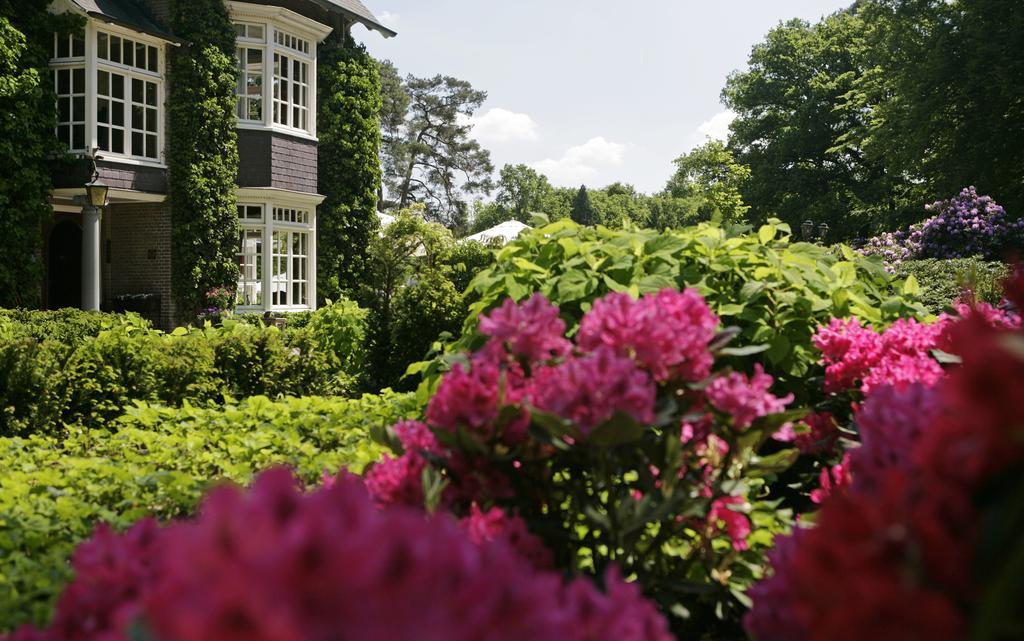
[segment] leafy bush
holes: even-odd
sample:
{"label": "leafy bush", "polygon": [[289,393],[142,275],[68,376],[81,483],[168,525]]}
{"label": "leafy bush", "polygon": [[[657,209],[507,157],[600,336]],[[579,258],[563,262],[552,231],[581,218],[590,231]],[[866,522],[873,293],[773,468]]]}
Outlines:
{"label": "leafy bush", "polygon": [[402,379],[409,364],[423,359],[439,339],[450,337],[458,332],[466,311],[461,295],[452,282],[436,271],[424,271],[416,280],[398,291],[392,304],[392,317],[390,325],[390,346],[388,374],[384,380],[394,381],[395,389],[405,389],[410,385],[415,386],[414,382]]}
{"label": "leafy bush", "polygon": [[77,346],[89,338],[97,336],[102,330],[120,326],[147,328],[151,326],[147,320],[135,313],[117,314],[86,311],[68,308],[52,311],[31,310],[30,309],[0,309],[0,338],[9,338],[15,336],[29,337],[41,342],[48,339],[70,346]]}
{"label": "leafy bush", "polygon": [[[721,227],[711,224],[664,232],[630,229],[583,228],[565,219],[526,233],[497,253],[496,265],[480,273],[469,288],[477,297],[464,324],[462,338],[450,347],[453,352],[473,348],[483,342],[476,329],[478,316],[500,304],[507,297],[520,301],[538,291],[558,305],[571,333],[592,302],[608,292],[629,292],[633,297],[667,288],[695,287],[726,325],[741,328],[735,344],[746,348],[733,364],[749,367],[749,356],[760,354],[767,372],[776,378],[776,388],[806,403],[810,393],[804,379],[821,374],[810,340],[816,328],[833,317],[855,315],[871,323],[884,324],[902,316],[925,313],[922,307],[912,301],[913,284],[902,297],[890,294],[892,290],[903,291],[903,283],[894,282],[877,260],[867,259],[840,245],[839,254],[809,243],[792,242],[789,226],[774,221],[751,234],[748,226]],[[412,367],[427,374],[427,384],[420,389],[425,401],[444,365],[437,362]]]}
{"label": "leafy bush", "polygon": [[[1024,590],[1020,569],[1024,555],[1024,429],[1019,406],[1024,394],[1024,339],[1019,320],[980,304],[960,320],[944,319],[939,328],[942,350],[958,355],[958,364],[945,374],[935,366],[905,366],[929,357],[921,353],[914,359],[898,351],[916,348],[921,340],[902,330],[891,336],[841,336],[822,347],[832,362],[832,383],[854,384],[854,377],[836,377],[837,372],[860,368],[879,344],[889,350],[894,369],[879,361],[872,369],[884,373],[877,386],[861,386],[866,394],[854,416],[862,442],[831,475],[823,475],[824,503],[809,525],[780,540],[772,557],[773,576],[750,591],[755,604],[745,624],[759,641],[787,641],[922,638],[973,639],[980,641],[1019,638],[1024,622],[1021,606]],[[1024,303],[1024,274],[1020,272],[1006,292],[1019,309]]]}
{"label": "leafy bush", "polygon": [[75,545],[89,536],[94,526],[101,521],[120,529],[147,515],[165,519],[191,514],[204,490],[226,479],[245,483],[254,473],[276,464],[290,465],[304,482],[315,482],[326,469],[333,473],[345,465],[356,472],[380,455],[368,434],[413,414],[416,407],[411,396],[389,393],[350,400],[314,398],[288,399],[276,403],[260,396],[211,410],[187,406],[177,409],[138,403],[116,422],[116,432],[72,427],[63,443],[47,437],[0,438],[0,558],[5,559],[0,578],[0,631],[28,621],[47,622],[53,601],[71,572],[66,562]]}
{"label": "leafy bush", "polygon": [[974,187],[967,187],[957,196],[948,200],[935,202],[926,208],[935,215],[923,223],[920,237],[922,258],[962,258],[978,256],[991,260],[1005,259],[1008,251],[1020,252],[1024,247],[1024,219],[1012,220],[1008,217],[1004,208],[994,202],[991,197],[978,195]]}
{"label": "leafy bush", "polygon": [[284,331],[226,319],[221,325],[189,330],[181,328],[169,334],[152,330],[132,316],[104,320],[98,334],[67,343],[24,336],[20,325],[0,319],[0,345],[0,382],[0,435],[25,435],[42,431],[57,436],[65,423],[97,427],[116,417],[135,399],[177,405],[186,401],[202,404],[229,397],[347,394],[353,390],[362,359],[359,345],[364,328],[364,313],[348,301],[321,310],[310,328]]}
{"label": "leafy bush", "polygon": [[793,396],[777,397],[769,391],[773,380],[757,365],[746,372],[732,370],[725,363],[739,352],[725,346],[732,333],[719,331],[719,319],[695,290],[665,289],[637,300],[625,293],[611,293],[596,301],[583,318],[572,342],[556,307],[539,294],[518,305],[509,300],[478,323],[486,344],[466,355],[443,378],[426,411],[426,423],[404,423],[394,428],[399,458],[387,457],[368,471],[367,486],[379,501],[445,508],[462,517],[496,505],[522,517],[532,533],[545,542],[557,567],[571,574],[602,576],[613,565],[635,579],[668,616],[679,638],[735,638],[746,601],[744,590],[760,577],[763,557],[775,535],[788,529],[793,514],[767,497],[767,488],[799,455],[793,448],[764,455],[762,448],[783,424],[800,418],[805,412],[784,413]]}
{"label": "leafy bush", "polygon": [[962,297],[965,290],[969,290],[977,301],[993,304],[998,303],[1002,296],[1002,281],[1009,273],[1006,263],[985,261],[979,258],[966,258],[964,259],[929,259],[905,261],[896,269],[899,278],[904,278],[913,275],[921,287],[920,300],[929,312],[936,314],[940,313]]}

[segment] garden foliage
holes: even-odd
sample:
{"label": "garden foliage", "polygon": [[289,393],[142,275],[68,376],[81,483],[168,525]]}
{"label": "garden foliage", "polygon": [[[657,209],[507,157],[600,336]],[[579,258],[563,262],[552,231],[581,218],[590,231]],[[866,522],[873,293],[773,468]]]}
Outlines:
{"label": "garden foliage", "polygon": [[75,545],[89,536],[96,523],[104,522],[119,530],[146,516],[167,519],[191,515],[203,492],[221,481],[247,482],[252,475],[273,465],[289,465],[303,482],[316,482],[326,469],[333,472],[345,467],[356,472],[379,456],[380,449],[369,437],[369,432],[414,415],[415,407],[411,396],[387,393],[353,400],[313,398],[289,399],[275,402],[261,396],[207,410],[186,404],[180,410],[137,402],[115,423],[116,431],[72,427],[63,441],[41,436],[27,438],[0,438],[0,558],[5,559],[0,577],[0,630],[9,630],[25,622],[48,622],[55,597],[72,574],[67,564]]}
{"label": "garden foliage", "polygon": [[172,283],[180,314],[189,319],[207,305],[206,294],[217,288],[236,287],[239,275],[236,260],[239,232],[235,192],[239,158],[237,144],[236,93],[237,69],[235,32],[226,4],[220,0],[170,0],[170,23],[176,35],[186,42],[182,47],[172,47],[168,69],[168,83],[175,88],[169,95],[167,110],[168,127],[167,162],[170,170],[169,197],[172,214]]}
{"label": "garden foliage", "polygon": [[[224,397],[272,396],[351,393],[355,388],[364,358],[365,313],[348,300],[315,311],[307,328],[280,330],[226,319],[221,326],[176,330],[169,335],[152,329],[137,316],[95,315],[74,312],[34,313],[12,312],[0,318],[0,435],[23,435],[41,433],[59,436],[65,424],[81,423],[95,428],[116,417],[135,399],[178,405],[186,401],[199,404],[218,402]],[[41,329],[53,328],[56,337],[39,339]]]}
{"label": "garden foliage", "polygon": [[781,426],[805,413],[784,413],[793,396],[777,397],[770,390],[773,380],[758,364],[743,372],[727,367],[728,358],[745,352],[725,346],[731,335],[695,289],[664,289],[637,299],[624,292],[612,292],[594,302],[571,341],[557,308],[539,293],[519,304],[510,299],[480,319],[479,330],[487,343],[464,355],[443,378],[426,411],[426,423],[402,423],[393,429],[398,457],[386,457],[367,474],[367,487],[380,502],[418,505],[466,516],[499,507],[519,516],[550,551],[547,562],[566,572],[602,577],[613,565],[634,578],[673,620],[674,631],[686,638],[700,632],[731,637],[747,600],[743,591],[760,577],[760,561],[774,535],[787,529],[792,515],[766,494],[769,486],[799,455],[791,448],[762,456],[762,447]]}
{"label": "garden foliage", "polygon": [[[557,305],[572,334],[592,302],[609,292],[629,292],[633,297],[667,288],[693,288],[701,294],[725,325],[741,328],[733,344],[744,348],[743,365],[755,354],[776,381],[776,389],[795,395],[803,403],[810,395],[804,380],[820,372],[810,340],[817,326],[836,316],[855,316],[880,325],[907,315],[922,314],[924,310],[912,300],[916,289],[911,282],[904,296],[891,294],[904,291],[904,283],[892,281],[880,264],[841,247],[838,254],[809,243],[793,242],[789,226],[774,221],[754,231],[745,226],[702,225],[664,232],[632,229],[583,228],[566,219],[527,232],[498,252],[495,265],[479,274],[469,287],[475,300],[452,352],[477,347],[483,340],[477,329],[477,318],[509,298],[520,301],[539,291]],[[413,371],[428,374],[423,399],[435,385],[441,362],[414,365]]]}
{"label": "garden foliage", "polygon": [[[861,444],[823,478],[822,507],[809,526],[779,540],[770,556],[774,575],[751,591],[755,606],[745,622],[757,641],[828,639],[892,639],[915,638],[992,641],[1019,637],[1024,627],[1020,606],[1024,588],[1020,569],[1024,560],[1024,426],[1019,403],[1024,394],[1024,336],[1019,318],[981,304],[961,307],[962,319],[944,318],[934,326],[909,326],[879,334],[851,325],[834,324],[818,338],[829,364],[828,386],[838,394],[851,387],[864,395],[853,416]],[[1024,303],[1024,272],[1019,272],[1006,293],[1019,310]],[[958,357],[947,374],[932,357],[935,346]]]}
{"label": "garden foliage", "polygon": [[977,258],[964,259],[928,259],[904,261],[895,269],[897,278],[904,279],[913,276],[921,287],[920,301],[930,313],[939,314],[959,300],[969,298],[981,302],[996,304],[1002,299],[1002,282],[1009,272],[1007,265],[1000,261],[987,261]]}
{"label": "garden foliage", "polygon": [[320,45],[317,66],[318,190],[327,197],[317,210],[318,243],[317,254],[318,296],[323,300],[356,295],[367,274],[367,248],[371,238],[379,229],[377,210],[377,191],[381,183],[380,152],[381,138],[380,129],[381,87],[376,61],[344,30],[338,30]]}

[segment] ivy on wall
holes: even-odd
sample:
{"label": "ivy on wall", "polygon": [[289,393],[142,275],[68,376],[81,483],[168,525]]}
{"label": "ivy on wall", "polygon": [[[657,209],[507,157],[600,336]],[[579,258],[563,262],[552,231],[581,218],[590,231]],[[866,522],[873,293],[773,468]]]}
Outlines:
{"label": "ivy on wall", "polygon": [[172,30],[186,43],[171,52],[169,69],[168,130],[167,161],[170,173],[169,189],[172,214],[172,282],[179,313],[186,317],[199,311],[206,302],[206,293],[214,289],[226,287],[233,291],[240,275],[235,260],[239,233],[236,209],[236,177],[239,162],[235,114],[237,67],[235,56],[235,34],[226,5],[222,0],[172,0],[170,6]]}
{"label": "ivy on wall", "polygon": [[44,271],[42,260],[42,227],[52,214],[48,196],[52,187],[51,168],[54,156],[61,156],[61,147],[55,135],[56,103],[48,61],[52,53],[53,32],[68,33],[84,24],[77,17],[69,15],[58,16],[48,13],[46,2],[26,2],[22,0],[0,0],[0,177],[0,272],[0,307],[36,307],[40,306]]}
{"label": "ivy on wall", "polygon": [[380,121],[381,101],[380,80],[376,63],[362,45],[356,44],[345,28],[340,28],[320,45],[318,61],[318,133],[319,139],[318,172],[319,191],[327,197],[318,210],[318,292],[321,299],[337,299],[340,294],[356,297],[367,274],[367,245],[380,226],[376,215],[378,192],[381,182],[380,159]]}

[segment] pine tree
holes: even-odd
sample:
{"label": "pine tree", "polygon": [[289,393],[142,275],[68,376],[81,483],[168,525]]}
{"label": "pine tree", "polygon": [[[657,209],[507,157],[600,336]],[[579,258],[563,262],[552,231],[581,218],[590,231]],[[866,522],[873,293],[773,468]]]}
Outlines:
{"label": "pine tree", "polygon": [[573,201],[571,213],[572,220],[582,226],[595,226],[599,222],[595,211],[590,200],[589,194],[585,185],[582,185]]}

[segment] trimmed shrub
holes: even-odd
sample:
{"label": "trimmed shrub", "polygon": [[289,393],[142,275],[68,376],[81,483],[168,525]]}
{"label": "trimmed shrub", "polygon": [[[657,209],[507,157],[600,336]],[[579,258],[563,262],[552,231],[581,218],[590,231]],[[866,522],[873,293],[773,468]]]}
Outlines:
{"label": "trimmed shrub", "polygon": [[34,310],[20,309],[0,309],[0,338],[15,336],[29,337],[38,341],[51,340],[73,347],[79,345],[87,339],[96,336],[103,330],[119,326],[128,326],[147,329],[151,327],[149,322],[135,313],[118,314],[86,311],[70,308],[51,311]]}
{"label": "trimmed shrub", "polygon": [[57,326],[70,337],[67,342],[36,338],[36,327],[0,318],[0,383],[0,435],[27,435],[41,431],[57,437],[66,423],[99,427],[116,417],[135,399],[176,405],[186,402],[205,404],[219,401],[223,397],[329,395],[348,394],[354,389],[362,361],[361,346],[366,314],[348,300],[318,311],[309,328],[284,331],[227,319],[221,325],[189,330],[181,328],[169,334],[153,330],[136,316],[104,317],[95,336],[87,336],[97,328],[92,317],[71,316],[76,322]]}
{"label": "trimmed shrub", "polygon": [[897,272],[898,277],[903,278],[913,275],[921,287],[920,300],[930,313],[939,314],[963,296],[965,290],[971,291],[977,301],[997,304],[1002,298],[1002,280],[1010,273],[1007,264],[996,261],[987,261],[976,257],[960,259],[930,259],[906,261],[899,265]]}
{"label": "trimmed shrub", "polygon": [[116,432],[72,427],[63,443],[47,437],[0,438],[0,556],[5,562],[0,577],[0,630],[9,630],[24,622],[46,623],[56,596],[71,574],[67,558],[78,542],[87,538],[99,521],[120,529],[147,515],[167,519],[191,514],[204,490],[223,481],[247,482],[259,470],[280,464],[291,466],[302,480],[312,484],[325,472],[347,467],[357,472],[380,455],[368,434],[416,413],[412,396],[389,393],[352,400],[313,398],[287,399],[276,403],[262,396],[212,409],[200,409],[187,404],[178,410],[139,402],[116,421]]}

